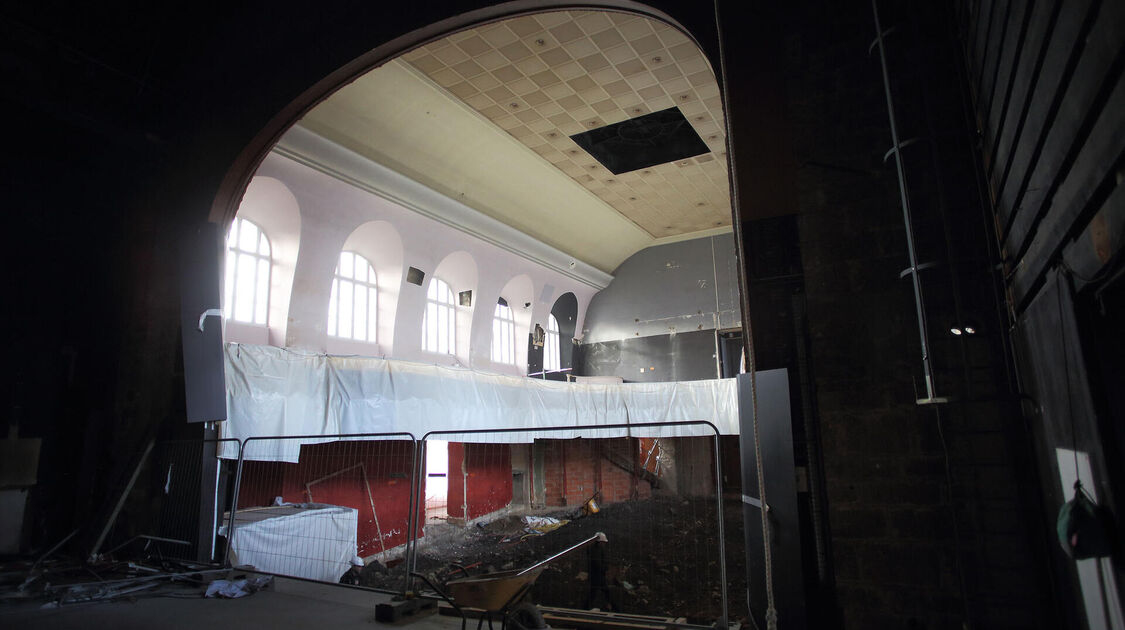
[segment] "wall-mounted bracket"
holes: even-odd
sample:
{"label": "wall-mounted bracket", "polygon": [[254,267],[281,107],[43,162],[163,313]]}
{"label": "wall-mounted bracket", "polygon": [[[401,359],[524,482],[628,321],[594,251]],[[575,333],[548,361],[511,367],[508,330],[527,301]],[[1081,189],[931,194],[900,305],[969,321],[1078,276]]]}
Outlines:
{"label": "wall-mounted bracket", "polygon": [[200,314],[198,324],[198,330],[203,333],[204,331],[206,317],[222,317],[222,310],[218,308],[212,308],[204,311]]}

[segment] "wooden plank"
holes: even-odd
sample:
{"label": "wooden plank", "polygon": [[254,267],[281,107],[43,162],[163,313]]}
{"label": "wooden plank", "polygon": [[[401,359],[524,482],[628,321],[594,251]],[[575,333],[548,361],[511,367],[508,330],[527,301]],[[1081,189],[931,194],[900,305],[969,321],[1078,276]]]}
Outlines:
{"label": "wooden plank", "polygon": [[1023,195],[1019,212],[1014,214],[1009,228],[1003,236],[1003,244],[1009,254],[1018,257],[1027,247],[1028,239],[1046,211],[1046,205],[1064,175],[1064,171],[1083,147],[1084,136],[1100,115],[1099,103],[1120,79],[1121,56],[1125,51],[1121,35],[1125,30],[1125,2],[1112,2],[1104,5],[1088,36],[1065,92],[1057,97],[1063,103],[1049,128],[1038,158],[1024,185],[1027,192]]}
{"label": "wooden plank", "polygon": [[991,153],[994,157],[988,175],[994,201],[1001,186],[1013,145],[1020,135],[1030,103],[1029,96],[1035,87],[1047,49],[1046,42],[1050,39],[1060,7],[1060,0],[1041,0],[1033,5],[1026,38],[1012,78],[1012,92],[1001,119],[994,127],[995,145]]}
{"label": "wooden plank", "polygon": [[1012,91],[1015,74],[1016,61],[1021,57],[1031,14],[1030,0],[1017,0],[1012,3],[1005,39],[997,65],[997,72],[993,90],[986,101],[977,104],[978,110],[982,112],[984,145],[987,170],[994,156],[995,146]]}
{"label": "wooden plank", "polygon": [[1068,0],[1059,14],[1036,85],[1026,116],[1026,120],[1010,162],[1006,167],[1006,176],[999,190],[997,209],[999,214],[1002,233],[1006,233],[1008,225],[1022,202],[1026,189],[1025,184],[1065,92],[1073,68],[1076,64],[1082,49],[1081,40],[1091,25],[1092,3],[1088,0]]}
{"label": "wooden plank", "polygon": [[1016,268],[1009,288],[1018,310],[1055,259],[1079,218],[1088,213],[1090,204],[1102,195],[1108,196],[1116,182],[1116,169],[1121,160],[1125,159],[1125,81],[1117,81],[1115,89],[1101,110],[1101,115],[1091,131],[1081,152],[1053,197],[1048,214],[1035,232],[1035,236]]}
{"label": "wooden plank", "polygon": [[[543,606],[538,607],[550,627],[615,629],[628,630],[666,630],[674,628],[695,629],[705,630],[703,626],[687,623],[686,618],[679,618],[599,611],[592,611]],[[461,607],[467,619],[478,619],[486,615],[486,611],[469,607]],[[439,614],[446,616],[460,616],[456,609],[445,602],[439,602],[438,607]],[[498,613],[493,620],[499,621]]]}

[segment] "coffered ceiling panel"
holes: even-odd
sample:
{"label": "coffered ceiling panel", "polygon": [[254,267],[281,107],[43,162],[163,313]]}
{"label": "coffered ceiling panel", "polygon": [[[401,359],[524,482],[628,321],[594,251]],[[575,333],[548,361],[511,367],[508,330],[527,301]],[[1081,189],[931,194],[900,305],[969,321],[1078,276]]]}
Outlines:
{"label": "coffered ceiling panel", "polygon": [[[525,16],[461,32],[405,54],[404,61],[453,97],[463,102],[655,238],[672,237],[731,225],[721,96],[713,72],[698,47],[680,32],[660,22],[622,13],[571,11]],[[570,136],[676,106],[709,149],[704,154],[615,175],[572,140]]]}
{"label": "coffered ceiling panel", "polygon": [[[712,235],[731,230],[723,118],[718,88],[708,62],[692,41],[664,24],[627,14],[575,11],[538,14],[486,25],[430,43],[355,79],[314,108],[298,123],[302,128],[383,166],[607,273],[638,250],[657,244]],[[689,132],[699,136],[678,146],[690,147],[669,163],[654,163],[653,155],[665,156],[659,149],[645,155],[630,155],[630,142],[657,142]],[[619,153],[606,160],[619,174],[612,173],[570,138],[578,133],[600,138],[592,151],[611,143]],[[648,117],[663,122],[648,126],[643,116],[676,107],[678,115]],[[325,156],[303,155],[306,164],[315,165]],[[654,164],[630,170],[621,165]]]}

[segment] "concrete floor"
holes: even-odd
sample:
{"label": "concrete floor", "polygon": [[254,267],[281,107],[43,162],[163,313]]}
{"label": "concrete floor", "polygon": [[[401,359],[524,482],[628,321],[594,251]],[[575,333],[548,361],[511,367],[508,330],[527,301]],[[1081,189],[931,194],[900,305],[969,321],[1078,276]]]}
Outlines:
{"label": "concrete floor", "polygon": [[[78,604],[51,609],[34,607],[0,608],[0,629],[85,630],[93,628],[112,628],[116,630],[217,630],[222,629],[273,630],[305,629],[326,630],[369,629],[388,626],[374,621],[375,606],[390,596],[359,590],[278,578],[271,589],[234,600],[189,598],[200,593],[199,588],[180,588],[159,591],[172,596],[157,597],[143,595],[132,601]],[[405,625],[412,630],[449,630],[460,627],[460,619],[435,615],[422,617]]]}

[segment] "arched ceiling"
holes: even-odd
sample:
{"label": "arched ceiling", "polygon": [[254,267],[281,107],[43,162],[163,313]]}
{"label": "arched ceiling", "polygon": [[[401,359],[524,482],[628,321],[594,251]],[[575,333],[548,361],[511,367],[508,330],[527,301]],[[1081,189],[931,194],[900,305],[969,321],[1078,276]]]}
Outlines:
{"label": "arched ceiling", "polygon": [[[310,112],[300,124],[307,129],[400,172],[483,213],[608,272],[633,253],[650,245],[728,231],[731,219],[721,98],[714,74],[699,48],[680,32],[661,22],[623,13],[568,11],[524,16],[463,31],[413,51],[357,79]],[[618,138],[616,124],[675,107],[702,142],[688,156],[615,174],[571,137],[595,129]],[[626,151],[645,149],[630,138],[626,138]]]}

